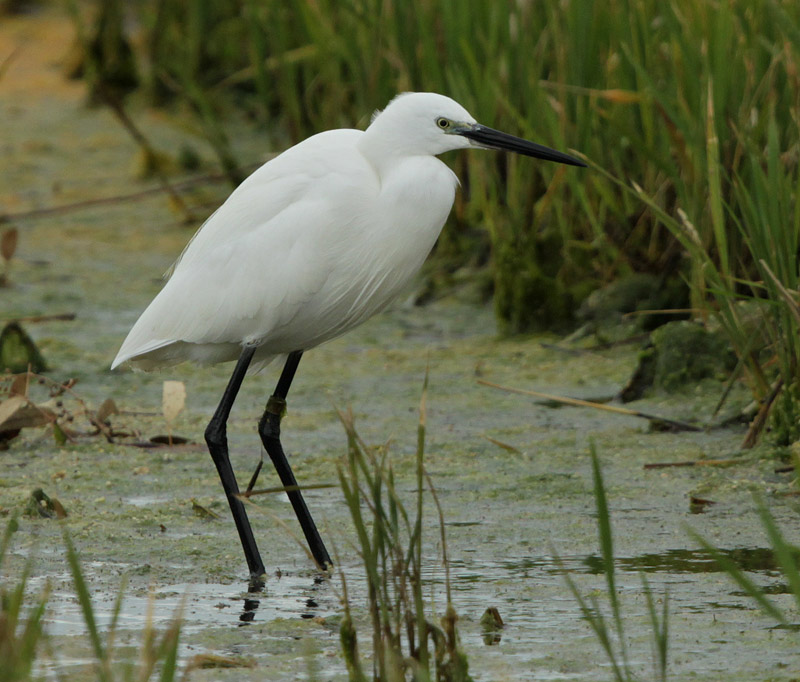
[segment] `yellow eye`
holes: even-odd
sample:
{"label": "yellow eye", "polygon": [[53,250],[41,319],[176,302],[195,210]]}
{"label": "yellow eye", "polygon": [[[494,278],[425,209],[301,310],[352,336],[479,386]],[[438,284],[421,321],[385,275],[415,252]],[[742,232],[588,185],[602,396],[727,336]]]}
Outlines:
{"label": "yellow eye", "polygon": [[436,123],[439,128],[444,130],[449,128],[451,124],[451,122],[447,119],[443,117],[438,117]]}

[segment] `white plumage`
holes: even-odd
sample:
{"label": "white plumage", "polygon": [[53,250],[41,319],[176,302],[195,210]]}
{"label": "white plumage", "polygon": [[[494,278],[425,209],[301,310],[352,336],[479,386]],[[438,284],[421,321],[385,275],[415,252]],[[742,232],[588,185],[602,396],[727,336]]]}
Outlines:
{"label": "white plumage", "polygon": [[253,367],[262,366],[278,355],[308,349],[345,332],[383,309],[416,273],[433,246],[453,204],[457,180],[452,171],[432,154],[473,144],[460,134],[446,134],[436,123],[441,118],[463,126],[476,124],[468,112],[450,98],[430,93],[413,93],[397,97],[375,117],[367,130],[333,130],[310,137],[266,163],[245,180],[199,230],[178,261],[166,285],[140,317],[121,346],[112,368],[128,360],[145,370],[189,360],[212,363],[237,359],[244,344],[258,345]]}

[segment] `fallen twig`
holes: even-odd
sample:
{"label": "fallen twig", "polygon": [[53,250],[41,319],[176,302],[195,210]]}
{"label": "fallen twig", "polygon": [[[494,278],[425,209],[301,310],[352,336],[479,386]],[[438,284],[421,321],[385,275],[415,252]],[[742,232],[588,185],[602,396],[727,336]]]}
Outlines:
{"label": "fallen twig", "polygon": [[333,488],[338,486],[335,484],[307,484],[303,485],[280,486],[262,489],[248,490],[239,494],[239,496],[243,498],[247,498],[258,495],[271,494],[296,491],[302,491]]}
{"label": "fallen twig", "polygon": [[647,333],[637,334],[615,341],[603,342],[587,347],[587,351],[592,352],[602,350],[607,350],[626,345],[648,341],[651,335],[648,331]]}
{"label": "fallen twig", "polygon": [[763,401],[756,416],[752,421],[741,447],[746,450],[754,447],[761,432],[765,427],[772,405],[779,394],[783,386],[783,380],[780,376],[773,385],[769,393]]}
{"label": "fallen twig", "polygon": [[[68,204],[6,214],[0,214],[0,222],[14,222],[67,213],[105,205],[121,203],[140,200],[153,195],[162,194],[167,190],[160,185],[125,194],[80,201]],[[221,172],[214,172],[190,178],[172,184],[172,189],[181,190],[202,184],[228,181],[227,175]],[[258,162],[242,167],[242,172],[248,172],[260,166],[263,162]]]}
{"label": "fallen twig", "polygon": [[696,308],[669,308],[667,309],[650,309],[630,311],[623,314],[622,317],[626,318],[650,315],[677,315],[698,316],[702,316],[704,312],[703,310]]}
{"label": "fallen twig", "polygon": [[5,324],[11,322],[37,323],[55,321],[71,321],[76,319],[76,313],[61,313],[59,314],[40,315],[21,317],[13,317],[0,320],[0,324]]}
{"label": "fallen twig", "polygon": [[644,464],[642,468],[647,469],[671,468],[678,467],[691,467],[714,466],[729,466],[738,464],[744,460],[744,458],[737,458],[735,459],[708,459],[668,462],[652,463]]}
{"label": "fallen twig", "polygon": [[0,62],[0,79],[2,79],[5,74],[8,70],[14,60],[22,51],[22,45],[17,45],[19,46],[14,47],[10,53]]}
{"label": "fallen twig", "polygon": [[594,345],[583,348],[572,348],[563,346],[559,344],[541,343],[541,347],[546,349],[558,351],[567,354],[576,356],[589,354],[604,350],[608,350],[626,345],[645,342],[650,338],[650,332],[627,337],[616,341],[600,342]]}
{"label": "fallen twig", "polygon": [[648,414],[640,411],[594,402],[544,393],[532,390],[507,387],[484,380],[478,378],[477,383],[501,390],[535,397],[577,407],[588,407],[615,413],[647,419],[652,422],[662,423],[672,427],[677,430],[700,432],[703,428],[684,422]]}

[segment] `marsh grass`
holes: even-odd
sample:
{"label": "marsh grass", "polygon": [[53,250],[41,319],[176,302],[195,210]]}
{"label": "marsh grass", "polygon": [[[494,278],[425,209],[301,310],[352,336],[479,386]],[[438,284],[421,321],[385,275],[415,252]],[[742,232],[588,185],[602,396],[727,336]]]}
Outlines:
{"label": "marsh grass", "polygon": [[[617,587],[611,519],[599,460],[593,443],[591,449],[592,473],[599,542],[604,577],[606,581],[605,594],[609,606],[603,607],[596,593],[583,595],[567,569],[561,564],[564,579],[579,607],[583,617],[588,623],[606,655],[616,682],[630,682],[637,678],[629,663],[629,653],[625,630],[625,618]],[[654,679],[666,682],[668,667],[669,626],[669,597],[667,591],[659,598],[653,592],[643,572],[641,576],[643,592],[646,599],[654,663]],[[603,612],[607,609],[611,612],[608,616]]]}
{"label": "marsh grass", "polygon": [[178,678],[177,662],[183,609],[182,604],[163,634],[156,631],[152,622],[155,598],[151,597],[138,651],[138,660],[134,662],[119,655],[116,648],[118,633],[118,621],[122,608],[127,581],[123,579],[113,605],[109,625],[104,633],[99,628],[89,589],[84,577],[79,557],[69,534],[64,526],[63,535],[67,560],[73,580],[74,591],[81,609],[94,656],[94,667],[98,682],[158,680],[162,682],[172,682]]}
{"label": "marsh grass", "polygon": [[744,161],[740,172],[735,175],[730,190],[735,200],[736,210],[729,200],[722,198],[720,186],[712,187],[709,203],[722,205],[725,225],[704,236],[699,226],[703,216],[692,217],[680,208],[674,217],[638,184],[631,183],[630,192],[639,196],[691,256],[694,307],[723,330],[738,358],[738,366],[731,380],[743,375],[755,400],[762,406],[744,441],[744,447],[752,447],[768,424],[772,427],[773,440],[780,445],[788,445],[799,438],[800,390],[797,373],[800,363],[798,290],[800,283],[797,255],[800,244],[800,205],[797,200],[800,183],[800,168],[796,165],[788,169],[781,161],[777,123],[773,117],[767,124],[767,143],[763,159],[752,155]]}
{"label": "marsh grass", "polygon": [[[351,412],[338,412],[348,438],[348,454],[339,469],[340,484],[356,533],[356,548],[363,562],[368,597],[367,610],[371,626],[372,676],[366,674],[359,650],[359,640],[344,574],[340,572],[345,613],[340,630],[341,645],[351,680],[436,680],[442,682],[465,682],[470,680],[467,659],[459,644],[456,613],[451,601],[444,522],[435,489],[424,467],[425,417],[425,387],[420,407],[416,456],[416,493],[410,501],[403,501],[386,449],[370,448],[358,437]],[[430,492],[438,512],[441,544],[445,569],[446,602],[443,613],[436,617],[427,613],[426,584],[423,575],[423,539],[424,499],[426,486]]]}
{"label": "marsh grass", "polygon": [[688,530],[693,540],[709,553],[721,568],[742,590],[747,596],[754,600],[761,610],[781,626],[787,628],[798,629],[798,613],[800,613],[800,570],[798,566],[800,551],[797,547],[787,541],[761,497],[754,496],[756,507],[779,571],[786,582],[787,590],[794,602],[794,615],[787,614],[786,610],[778,605],[774,599],[769,597],[766,591],[742,571],[732,559],[692,529]]}
{"label": "marsh grass", "polygon": [[0,682],[16,682],[30,679],[34,662],[40,650],[44,636],[44,626],[43,622],[46,606],[49,596],[49,584],[45,585],[38,595],[32,596],[28,593],[28,580],[30,576],[32,563],[29,557],[25,562],[21,573],[13,582],[5,575],[6,561],[13,534],[19,529],[17,519],[12,519],[6,525],[0,545],[0,569],[3,573],[3,578],[0,584],[0,662]]}
{"label": "marsh grass", "polygon": [[[92,651],[95,677],[99,682],[158,680],[162,682],[172,682],[178,678],[177,669],[179,639],[182,622],[180,608],[164,632],[157,632],[152,623],[154,600],[151,601],[138,649],[136,661],[130,659],[129,650],[123,654],[118,647],[118,621],[122,609],[126,584],[123,580],[114,602],[108,627],[101,630],[76,549],[65,525],[63,531],[66,559],[72,577],[75,596],[80,607]],[[35,666],[49,665],[57,671],[59,662],[48,648],[46,620],[50,588],[48,581],[38,594],[30,594],[29,583],[33,558],[29,556],[24,563],[21,574],[12,579],[4,575],[0,589],[0,682],[21,682],[38,678],[40,671],[35,673]],[[13,535],[18,529],[18,522],[13,519],[8,522],[0,544],[0,566],[4,573]]]}

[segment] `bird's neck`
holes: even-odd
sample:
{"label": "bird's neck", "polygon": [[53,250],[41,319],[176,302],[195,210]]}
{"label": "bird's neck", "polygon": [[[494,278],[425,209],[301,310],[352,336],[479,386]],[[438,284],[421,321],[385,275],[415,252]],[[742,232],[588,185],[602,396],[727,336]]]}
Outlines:
{"label": "bird's neck", "polygon": [[405,145],[388,131],[376,130],[374,125],[365,131],[358,143],[358,150],[374,168],[379,177],[384,177],[401,164],[404,159],[420,156],[430,156],[427,154],[419,153]]}

